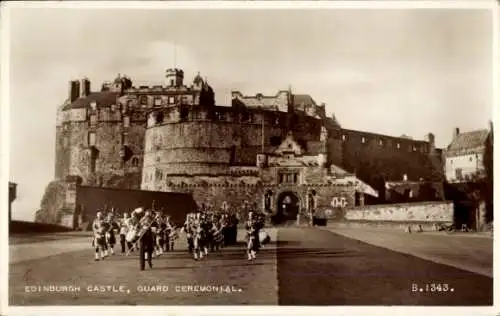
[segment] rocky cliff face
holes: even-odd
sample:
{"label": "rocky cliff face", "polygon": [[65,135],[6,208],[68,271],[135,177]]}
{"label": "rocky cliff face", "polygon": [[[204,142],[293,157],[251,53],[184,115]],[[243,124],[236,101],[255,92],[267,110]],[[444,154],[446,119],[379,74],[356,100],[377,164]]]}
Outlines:
{"label": "rocky cliff face", "polygon": [[44,194],[41,201],[40,209],[36,212],[35,217],[35,222],[56,224],[59,222],[61,215],[59,211],[63,208],[65,199],[66,190],[66,186],[64,181],[51,181],[47,186]]}
{"label": "rocky cliff face", "polygon": [[[55,224],[62,224],[63,217],[67,220],[68,215],[74,214],[75,210],[76,195],[67,195],[71,185],[74,185],[74,181],[69,181],[55,180],[48,184],[43,195],[40,208],[35,215],[35,222]],[[140,189],[141,174],[139,172],[121,176],[115,175],[108,175],[102,179],[95,179],[95,183],[91,182],[94,186],[111,188],[134,189]],[[69,200],[66,199],[70,196]]]}

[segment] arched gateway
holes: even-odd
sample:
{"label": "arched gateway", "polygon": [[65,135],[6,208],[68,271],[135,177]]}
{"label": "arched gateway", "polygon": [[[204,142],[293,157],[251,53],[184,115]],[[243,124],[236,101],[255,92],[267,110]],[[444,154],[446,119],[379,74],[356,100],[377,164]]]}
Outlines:
{"label": "arched gateway", "polygon": [[283,223],[287,221],[295,221],[298,215],[300,207],[300,200],[296,193],[291,191],[284,191],[278,195],[277,200],[276,210],[276,214],[273,219],[274,224],[278,224]]}

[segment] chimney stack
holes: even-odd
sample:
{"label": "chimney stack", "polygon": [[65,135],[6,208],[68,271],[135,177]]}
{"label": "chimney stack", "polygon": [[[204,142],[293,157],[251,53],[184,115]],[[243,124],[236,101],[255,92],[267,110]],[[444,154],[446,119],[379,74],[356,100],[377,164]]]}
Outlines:
{"label": "chimney stack", "polygon": [[460,134],[460,130],[457,126],[454,130],[453,139],[454,139]]}
{"label": "chimney stack", "polygon": [[84,79],[81,79],[81,97],[87,97],[90,93],[90,80],[86,78],[82,78]]}
{"label": "chimney stack", "polygon": [[435,148],[435,137],[433,133],[428,133],[428,135],[427,136],[430,148],[431,149]]}
{"label": "chimney stack", "polygon": [[78,98],[80,94],[80,84],[78,81],[72,80],[73,81],[69,81],[68,93],[68,97],[70,102],[73,102],[78,99]]}

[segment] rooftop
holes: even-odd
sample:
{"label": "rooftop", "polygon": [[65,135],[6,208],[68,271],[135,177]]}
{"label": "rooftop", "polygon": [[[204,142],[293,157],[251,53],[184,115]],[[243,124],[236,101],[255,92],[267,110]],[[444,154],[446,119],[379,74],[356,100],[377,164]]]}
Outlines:
{"label": "rooftop", "polygon": [[69,104],[65,106],[63,110],[82,108],[88,108],[92,102],[96,102],[100,107],[109,107],[113,104],[116,104],[119,93],[115,92],[107,91],[100,92],[91,92],[88,96],[80,98]]}
{"label": "rooftop", "polygon": [[489,130],[485,129],[480,129],[482,130],[477,130],[458,134],[452,141],[447,148],[447,152],[465,151],[470,150],[484,146],[489,134]]}

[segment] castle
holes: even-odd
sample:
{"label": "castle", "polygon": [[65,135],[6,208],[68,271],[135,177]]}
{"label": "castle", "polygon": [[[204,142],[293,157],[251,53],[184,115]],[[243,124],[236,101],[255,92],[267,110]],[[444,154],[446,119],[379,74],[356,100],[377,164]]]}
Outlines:
{"label": "castle", "polygon": [[[119,75],[114,81],[102,84],[100,91],[92,92],[89,79],[69,82],[68,98],[58,109],[56,135],[55,183],[77,182],[86,186],[135,189],[165,192],[190,192],[198,204],[210,204],[217,208],[247,204],[269,213],[277,214],[286,219],[296,219],[306,214],[320,210],[332,213],[336,209],[384,200],[384,182],[405,179],[419,181],[439,181],[443,179],[442,154],[440,149],[435,148],[433,134],[429,133],[426,140],[414,140],[408,137],[393,137],[342,128],[334,116],[327,116],[324,104],[318,105],[310,95],[292,93],[291,89],[279,91],[275,96],[248,96],[236,91],[232,92],[232,106],[216,106],[213,88],[199,74],[187,85],[182,69],[167,69],[165,73],[166,82],[162,85],[134,87],[128,77]],[[62,201],[57,206],[67,214],[71,214],[74,204]],[[43,217],[43,206],[38,216]],[[64,201],[64,192],[59,194]]]}

